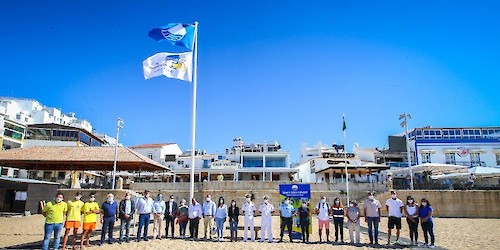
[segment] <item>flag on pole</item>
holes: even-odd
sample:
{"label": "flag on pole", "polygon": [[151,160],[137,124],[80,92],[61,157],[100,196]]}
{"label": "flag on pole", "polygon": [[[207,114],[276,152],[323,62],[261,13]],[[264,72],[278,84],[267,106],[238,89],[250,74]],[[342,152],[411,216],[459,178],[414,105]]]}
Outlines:
{"label": "flag on pole", "polygon": [[342,130],[345,131],[347,129],[344,114],[343,116],[343,126]]}
{"label": "flag on pole", "polygon": [[144,78],[148,79],[163,75],[167,77],[192,82],[192,59],[193,53],[191,52],[174,53],[162,52],[163,53],[158,53],[150,57],[143,61]]}
{"label": "flag on pole", "polygon": [[172,44],[178,46],[186,47],[191,51],[193,50],[194,42],[195,30],[195,26],[192,24],[170,23],[163,27],[153,29],[149,31],[148,35],[153,39],[157,41],[166,40]]}

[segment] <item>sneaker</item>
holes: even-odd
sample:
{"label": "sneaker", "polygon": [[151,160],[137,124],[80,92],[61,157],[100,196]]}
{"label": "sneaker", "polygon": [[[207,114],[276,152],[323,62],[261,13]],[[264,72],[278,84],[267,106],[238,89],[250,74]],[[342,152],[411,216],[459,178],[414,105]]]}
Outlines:
{"label": "sneaker", "polygon": [[434,249],[432,248],[434,248],[436,247],[432,244],[427,247]]}
{"label": "sneaker", "polygon": [[398,238],[394,243],[395,244],[399,244],[397,245],[401,244],[400,240]]}
{"label": "sneaker", "polygon": [[425,248],[429,246],[428,245],[427,243],[423,243],[422,246],[423,247]]}

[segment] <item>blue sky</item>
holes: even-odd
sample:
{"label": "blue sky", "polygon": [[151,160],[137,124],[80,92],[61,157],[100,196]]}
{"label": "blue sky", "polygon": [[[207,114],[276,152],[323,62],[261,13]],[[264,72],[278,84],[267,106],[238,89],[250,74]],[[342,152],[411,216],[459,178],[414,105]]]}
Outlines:
{"label": "blue sky", "polygon": [[279,141],[285,149],[292,153],[292,161],[298,159],[300,146],[304,143],[342,143],[342,112],[346,115],[348,129],[347,144],[350,149],[355,142],[364,147],[384,147],[388,135],[401,132],[398,119],[399,113],[411,113],[410,127],[500,126],[500,48],[500,18],[496,1],[251,1],[13,1],[0,1],[0,52],[1,96],[33,98],[48,106],[60,107],[64,112],[76,112],[78,117],[89,120],[98,131],[113,135],[117,116],[125,120],[122,142],[129,146],[145,143],[176,142],[184,149],[190,148],[191,84],[162,77],[144,81],[141,62],[154,53],[179,51],[173,46],[150,39],[147,34],[150,29],[172,22],[199,23],[197,148],[219,153],[232,146],[233,137],[241,137],[247,142]]}

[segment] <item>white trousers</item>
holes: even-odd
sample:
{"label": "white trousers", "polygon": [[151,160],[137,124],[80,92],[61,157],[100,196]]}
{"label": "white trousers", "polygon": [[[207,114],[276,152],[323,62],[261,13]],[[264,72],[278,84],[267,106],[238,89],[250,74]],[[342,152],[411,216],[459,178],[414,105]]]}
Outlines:
{"label": "white trousers", "polygon": [[[154,218],[153,237],[153,239],[156,239],[157,236],[160,236],[161,238],[161,233],[162,223],[164,215],[162,213],[158,218],[156,214],[153,214]],[[146,226],[148,226],[147,224]]]}
{"label": "white trousers", "polygon": [[247,230],[250,230],[251,238],[252,241],[256,240],[255,239],[254,222],[254,217],[250,218],[249,218],[245,216],[244,219],[244,232],[243,241],[246,241],[248,237],[247,236]]}
{"label": "white trousers", "polygon": [[265,234],[267,230],[267,233],[268,241],[271,242],[273,241],[272,230],[272,225],[271,223],[272,221],[270,217],[262,217],[261,220],[261,236],[260,240],[262,243],[265,239]]}
{"label": "white trousers", "polygon": [[[360,226],[359,222],[357,223],[353,223],[349,221],[347,224],[347,227],[349,231],[349,234],[351,243],[360,243]],[[356,238],[354,242],[354,239],[354,231],[356,231]]]}

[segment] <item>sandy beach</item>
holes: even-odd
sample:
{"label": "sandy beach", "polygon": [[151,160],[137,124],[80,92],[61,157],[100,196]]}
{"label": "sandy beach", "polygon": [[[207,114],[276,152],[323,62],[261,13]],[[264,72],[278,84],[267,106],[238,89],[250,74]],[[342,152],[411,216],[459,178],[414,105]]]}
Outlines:
{"label": "sandy beach", "polygon": [[[126,244],[115,244],[99,246],[96,245],[100,237],[100,230],[94,233],[90,249],[100,249],[104,250],[119,249],[219,249],[261,249],[266,246],[275,249],[290,249],[291,247],[305,249],[322,249],[326,246],[337,245],[342,248],[348,249],[397,248],[404,248],[409,246],[392,245],[386,247],[387,237],[386,233],[387,219],[383,217],[380,227],[380,240],[381,246],[372,246],[365,244],[369,241],[366,231],[366,223],[362,222],[361,237],[362,246],[354,246],[346,244],[326,243],[318,243],[319,238],[317,234],[317,221],[313,218],[313,232],[310,238],[312,244],[289,243],[286,235],[283,243],[259,243],[260,232],[255,242],[230,242],[227,237],[230,231],[226,230],[224,242],[204,241],[191,241],[179,239],[173,239],[151,240],[147,242],[133,242]],[[500,244],[500,219],[474,219],[452,218],[435,218],[435,225],[436,245],[437,249],[497,249]],[[34,215],[29,217],[5,218],[0,218],[0,248],[17,249],[40,249],[43,238],[44,217],[40,215]],[[276,242],[279,238],[279,217],[273,217],[273,237]],[[408,226],[404,221],[400,239],[405,243],[409,242]],[[344,240],[349,243],[348,230],[344,228]],[[334,240],[333,224],[331,224],[330,240]],[[419,242],[423,241],[422,231],[419,229]],[[260,218],[256,217],[255,225],[260,225]],[[203,226],[200,225],[200,236],[203,236]],[[149,235],[152,235],[152,223],[149,229]],[[115,230],[115,237],[118,238],[118,230]],[[243,234],[241,230],[238,235],[240,238]],[[180,231],[176,227],[176,235]],[[98,224],[98,229],[102,228]]]}

